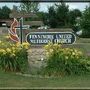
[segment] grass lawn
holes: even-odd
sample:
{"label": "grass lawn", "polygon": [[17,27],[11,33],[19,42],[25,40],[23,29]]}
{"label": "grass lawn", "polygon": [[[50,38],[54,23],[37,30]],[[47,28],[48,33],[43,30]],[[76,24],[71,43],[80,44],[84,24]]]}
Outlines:
{"label": "grass lawn", "polygon": [[90,43],[90,38],[79,38],[77,37],[76,43]]}
{"label": "grass lawn", "polygon": [[76,48],[80,50],[85,54],[83,55],[87,55],[90,56],[90,43],[74,43],[76,44],[68,45],[63,45],[63,47]]}
{"label": "grass lawn", "polygon": [[[69,76],[58,78],[47,78],[33,77],[29,77],[18,75],[17,75],[14,73],[6,73],[2,71],[0,71],[0,88],[53,88],[51,89],[56,88],[90,88],[90,74],[79,76]],[[78,44],[69,45],[69,47],[73,48],[71,47],[73,47],[81,49],[85,53],[87,54],[90,53],[90,43],[84,43],[82,39],[82,43],[80,43],[80,40]],[[6,40],[1,37],[3,36],[0,36],[0,40],[2,40],[6,42]]]}
{"label": "grass lawn", "polygon": [[33,77],[29,77],[13,74],[15,73],[7,73],[0,71],[0,88],[90,88],[90,74],[86,75],[78,76],[70,76],[59,78],[45,78]]}

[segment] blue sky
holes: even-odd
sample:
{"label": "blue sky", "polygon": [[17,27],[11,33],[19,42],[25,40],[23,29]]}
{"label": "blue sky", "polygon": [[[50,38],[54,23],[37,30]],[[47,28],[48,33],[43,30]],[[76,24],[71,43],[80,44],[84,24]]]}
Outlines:
{"label": "blue sky", "polygon": [[[90,4],[88,3],[84,3],[86,2],[80,3],[77,2],[73,3],[65,3],[70,6],[68,7],[71,9],[76,9],[76,8],[81,10],[82,11],[85,9],[86,5]],[[40,3],[40,4],[39,8],[40,6],[40,11],[45,11],[46,12],[47,11],[47,7],[53,5],[55,3],[48,2],[47,2]],[[0,3],[0,7],[5,6],[5,5],[11,8],[13,7],[13,5],[19,6],[21,4],[19,3]]]}

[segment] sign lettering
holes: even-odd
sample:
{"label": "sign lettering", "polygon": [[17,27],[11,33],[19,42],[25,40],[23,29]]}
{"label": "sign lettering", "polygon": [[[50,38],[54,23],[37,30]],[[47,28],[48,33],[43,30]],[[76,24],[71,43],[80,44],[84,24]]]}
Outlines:
{"label": "sign lettering", "polygon": [[27,42],[31,43],[29,44],[33,44],[36,45],[34,44],[39,45],[46,44],[50,42],[54,43],[58,43],[69,44],[73,44],[75,42],[76,38],[74,34],[70,32],[31,32],[33,33],[29,33],[26,37]]}

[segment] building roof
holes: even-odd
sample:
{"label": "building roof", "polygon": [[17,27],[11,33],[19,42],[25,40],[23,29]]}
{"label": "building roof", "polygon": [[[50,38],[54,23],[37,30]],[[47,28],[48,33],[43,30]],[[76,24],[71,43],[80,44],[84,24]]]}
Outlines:
{"label": "building roof", "polygon": [[0,19],[0,22],[8,22],[13,21],[13,19]]}
{"label": "building roof", "polygon": [[[25,24],[24,25],[36,26],[40,26],[44,25],[42,21],[27,21],[23,23]],[[6,22],[7,26],[11,26],[11,25],[13,21],[8,21]]]}
{"label": "building roof", "polygon": [[44,25],[42,21],[26,21],[25,20],[24,25],[36,26],[40,26]]}
{"label": "building roof", "polygon": [[25,17],[23,18],[34,17],[39,17],[34,13],[26,13],[22,12],[24,13],[20,12],[13,12],[8,16],[11,18],[18,18]]}
{"label": "building roof", "polygon": [[57,28],[59,29],[55,28],[51,28],[49,29],[32,29],[31,31],[27,30],[28,33],[28,31],[31,32],[72,32],[74,31],[70,28]]}
{"label": "building roof", "polygon": [[54,28],[55,29],[50,28],[52,29],[32,29],[24,30],[25,34],[27,34],[31,32],[72,32],[74,31],[70,28],[58,28],[60,29]]}

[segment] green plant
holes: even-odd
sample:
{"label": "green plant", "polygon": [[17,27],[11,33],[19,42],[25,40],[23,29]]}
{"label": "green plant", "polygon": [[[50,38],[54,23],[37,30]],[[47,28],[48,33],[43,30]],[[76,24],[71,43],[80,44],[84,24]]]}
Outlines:
{"label": "green plant", "polygon": [[1,44],[0,49],[0,69],[4,70],[5,71],[11,71],[18,72],[22,72],[26,71],[26,66],[28,66],[27,55],[27,49],[29,48],[29,44],[27,43],[23,43],[22,45],[19,43],[15,44],[7,43],[0,41],[0,46]]}
{"label": "green plant", "polygon": [[78,75],[79,74],[83,74],[89,71],[90,71],[89,66],[90,68],[90,65],[89,60],[84,57],[83,58],[83,54],[82,52],[78,50],[73,48],[74,49],[66,48],[62,48],[59,44],[55,44],[49,43],[49,44],[45,46],[47,57],[47,65],[44,69],[44,74],[51,76],[59,76],[70,75],[74,74]]}
{"label": "green plant", "polygon": [[19,62],[19,66],[20,68],[22,73],[27,71],[28,65],[28,55],[27,50],[23,48],[24,49],[22,49],[16,53],[17,58],[15,59]]}

